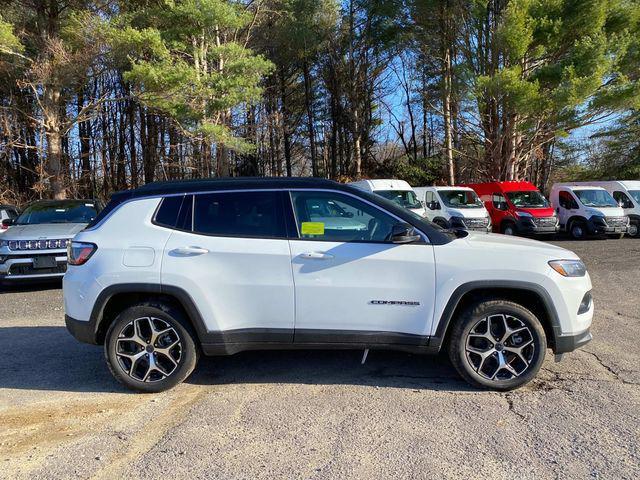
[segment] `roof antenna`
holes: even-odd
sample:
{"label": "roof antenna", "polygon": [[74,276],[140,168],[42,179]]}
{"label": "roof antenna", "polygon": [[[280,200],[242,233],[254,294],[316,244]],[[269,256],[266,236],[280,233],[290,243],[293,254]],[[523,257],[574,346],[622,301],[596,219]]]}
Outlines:
{"label": "roof antenna", "polygon": [[364,350],[363,356],[361,361],[361,365],[365,364],[369,351],[368,347],[367,349]]}

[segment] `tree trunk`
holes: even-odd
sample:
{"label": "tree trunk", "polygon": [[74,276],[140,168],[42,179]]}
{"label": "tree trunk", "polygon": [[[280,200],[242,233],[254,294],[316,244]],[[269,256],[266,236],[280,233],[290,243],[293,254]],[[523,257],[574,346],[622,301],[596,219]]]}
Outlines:
{"label": "tree trunk", "polygon": [[45,87],[45,89],[42,101],[43,107],[44,125],[47,142],[47,162],[46,171],[51,189],[53,198],[56,199],[66,199],[66,191],[62,169],[62,143],[61,126],[60,91],[57,87]]}
{"label": "tree trunk", "polygon": [[312,172],[313,178],[318,176],[317,158],[315,138],[313,102],[313,94],[309,69],[306,59],[303,64],[303,71],[305,91],[305,105],[307,113],[308,127],[308,132],[310,144],[310,148]]}
{"label": "tree trunk", "polygon": [[447,44],[444,49],[443,76],[443,81],[444,85],[443,92],[443,115],[445,142],[445,153],[448,169],[448,180],[450,185],[455,185],[455,172],[453,155],[452,136],[451,113],[451,86],[452,82],[451,61],[451,51]]}

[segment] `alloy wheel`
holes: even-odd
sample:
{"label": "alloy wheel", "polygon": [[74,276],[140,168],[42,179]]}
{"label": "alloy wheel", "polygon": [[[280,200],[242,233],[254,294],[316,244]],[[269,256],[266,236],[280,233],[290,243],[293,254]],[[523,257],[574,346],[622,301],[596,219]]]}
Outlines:
{"label": "alloy wheel", "polygon": [[119,366],[130,377],[138,381],[150,383],[159,381],[171,375],[178,367],[182,358],[182,345],[180,337],[175,329],[167,321],[154,317],[140,317],[126,324],[120,331],[117,338],[115,351]]}
{"label": "alloy wheel", "polygon": [[636,223],[630,223],[628,229],[628,234],[633,237],[639,236],[638,235],[638,224]]}
{"label": "alloy wheel", "polygon": [[533,334],[523,321],[512,315],[506,314],[493,314],[482,319],[475,324],[467,336],[465,347],[466,359],[477,374],[486,379],[499,382],[513,379],[521,376],[528,370],[534,359],[536,347]]}

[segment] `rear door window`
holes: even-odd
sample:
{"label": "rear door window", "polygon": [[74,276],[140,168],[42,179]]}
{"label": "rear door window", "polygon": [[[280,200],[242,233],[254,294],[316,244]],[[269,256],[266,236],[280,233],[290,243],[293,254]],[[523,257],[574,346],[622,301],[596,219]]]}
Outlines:
{"label": "rear door window", "polygon": [[250,237],[263,238],[287,238],[281,199],[277,192],[267,191],[247,191],[245,192],[223,192],[207,194],[198,194],[194,196],[193,229],[195,233],[218,236]]}

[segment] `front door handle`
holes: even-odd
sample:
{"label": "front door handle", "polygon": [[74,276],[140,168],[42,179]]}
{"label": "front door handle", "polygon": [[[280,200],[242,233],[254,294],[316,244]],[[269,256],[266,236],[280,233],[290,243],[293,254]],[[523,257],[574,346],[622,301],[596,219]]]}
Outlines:
{"label": "front door handle", "polygon": [[302,258],[309,259],[324,260],[333,259],[334,257],[333,255],[325,253],[326,252],[305,252],[300,255]]}
{"label": "front door handle", "polygon": [[192,256],[205,254],[209,252],[207,249],[195,246],[184,246],[186,247],[181,247],[174,249],[169,252],[179,255]]}

